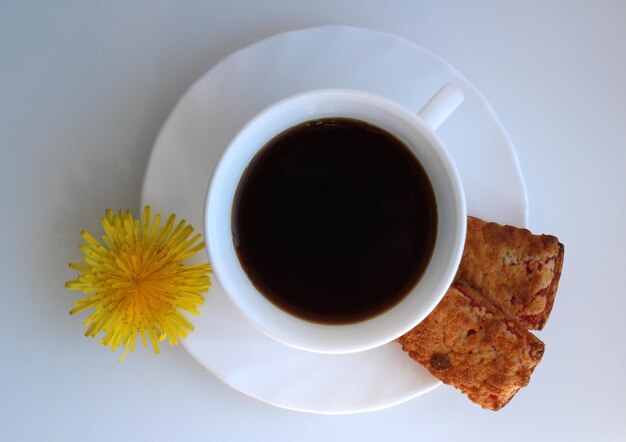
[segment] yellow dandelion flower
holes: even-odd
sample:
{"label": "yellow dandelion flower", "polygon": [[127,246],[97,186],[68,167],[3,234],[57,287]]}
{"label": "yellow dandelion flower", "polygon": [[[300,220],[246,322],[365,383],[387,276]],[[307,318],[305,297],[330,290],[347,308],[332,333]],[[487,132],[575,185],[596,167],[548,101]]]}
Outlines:
{"label": "yellow dandelion flower", "polygon": [[102,331],[105,335],[99,344],[109,346],[113,352],[122,344],[125,348],[119,361],[123,360],[128,350],[133,351],[137,335],[141,336],[143,345],[147,346],[148,336],[155,353],[159,353],[158,343],[168,339],[170,345],[175,345],[193,329],[193,325],[181,314],[182,310],[198,315],[197,306],[203,304],[204,299],[201,293],[207,291],[211,283],[209,276],[211,269],[208,263],[184,265],[182,261],[194,255],[204,247],[200,233],[192,236],[194,229],[183,220],[175,225],[176,215],[170,215],[164,226],[160,226],[160,215],[156,215],[151,223],[150,206],[145,206],[142,220],[134,220],[130,211],[115,214],[108,209],[101,221],[105,234],[102,238],[103,244],[85,231],[81,232],[86,244],[81,245],[84,263],[69,263],[70,267],[82,273],[77,279],[66,283],[67,288],[93,294],[75,302],[74,308],[70,311],[72,315],[88,308],[96,310],[83,322],[87,328],[85,336],[97,337]]}

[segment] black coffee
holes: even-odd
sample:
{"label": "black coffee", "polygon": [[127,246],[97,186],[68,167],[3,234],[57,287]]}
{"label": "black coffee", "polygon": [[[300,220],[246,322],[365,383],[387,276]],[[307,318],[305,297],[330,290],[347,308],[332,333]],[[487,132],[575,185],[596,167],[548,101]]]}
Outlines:
{"label": "black coffee", "polygon": [[309,321],[333,324],[358,322],[377,315],[396,305],[416,284],[425,270],[432,254],[437,228],[437,212],[432,186],[423,168],[404,144],[388,132],[361,121],[342,118],[328,118],[304,123],[289,129],[268,142],[253,159],[239,183],[233,208],[233,234],[238,257],[253,284],[272,302],[284,310]]}

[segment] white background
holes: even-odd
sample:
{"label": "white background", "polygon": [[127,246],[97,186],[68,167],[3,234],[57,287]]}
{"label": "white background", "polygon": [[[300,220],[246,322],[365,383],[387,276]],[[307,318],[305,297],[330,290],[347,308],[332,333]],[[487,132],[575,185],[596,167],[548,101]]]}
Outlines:
{"label": "white background", "polygon": [[[621,1],[326,1],[174,1],[38,2],[0,0],[0,322],[0,440],[478,440],[625,440],[626,348],[626,295],[623,282],[626,242],[626,3]],[[499,413],[483,411],[450,387],[441,387],[427,395],[388,410],[352,416],[318,416],[277,409],[231,390],[199,365],[182,347],[165,347],[159,357],[142,348],[118,365],[117,356],[83,335],[81,319],[68,314],[77,295],[62,286],[76,275],[66,264],[79,259],[80,229],[99,233],[99,218],[106,207],[137,210],[144,171],[155,135],[181,94],[205,71],[230,52],[277,32],[325,24],[346,24],[397,33],[449,60],[490,100],[516,146],[529,193],[531,230],[558,235],[566,247],[565,269],[551,320],[539,335],[548,349],[529,386]]]}

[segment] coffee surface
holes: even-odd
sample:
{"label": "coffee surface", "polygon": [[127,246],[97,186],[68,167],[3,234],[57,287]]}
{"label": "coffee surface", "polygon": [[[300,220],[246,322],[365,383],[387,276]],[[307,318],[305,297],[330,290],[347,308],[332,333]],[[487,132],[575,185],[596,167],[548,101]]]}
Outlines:
{"label": "coffee surface", "polygon": [[233,206],[233,237],[239,259],[250,280],[263,295],[280,308],[303,319],[320,323],[337,324],[358,322],[382,313],[400,302],[419,280],[432,256],[437,226],[437,211],[432,186],[423,168],[404,144],[388,132],[361,121],[343,118],[329,118],[303,123],[289,129],[268,142],[253,159],[240,181]]}

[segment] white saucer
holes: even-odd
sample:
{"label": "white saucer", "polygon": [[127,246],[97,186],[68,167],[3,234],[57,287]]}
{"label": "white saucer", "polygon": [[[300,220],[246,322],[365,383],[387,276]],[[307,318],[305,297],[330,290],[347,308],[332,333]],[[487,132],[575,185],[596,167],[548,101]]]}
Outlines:
{"label": "white saucer", "polygon": [[[341,87],[365,90],[385,96],[417,111],[444,82],[452,82],[465,92],[465,102],[438,131],[456,162],[464,182],[469,214],[498,222],[526,227],[527,213],[526,192],[514,149],[504,129],[489,104],[463,76],[438,57],[404,39],[384,33],[349,27],[331,26],[290,32],[277,35],[240,50],[221,61],[196,82],[179,101],[161,130],[147,168],[141,203],[151,205],[155,212],[166,214],[173,212],[189,221],[198,230],[202,230],[204,201],[210,177],[219,157],[237,131],[252,117],[271,103],[298,92],[323,87]],[[241,392],[279,407],[324,414],[344,414],[386,408],[424,394],[441,383],[402,352],[398,344],[392,343],[370,351],[346,355],[324,355],[310,353],[285,346],[258,332],[239,315],[218,284],[213,283],[200,316],[191,318],[196,328],[183,343],[187,350],[214,375]],[[206,261],[206,253],[198,258]]]}

